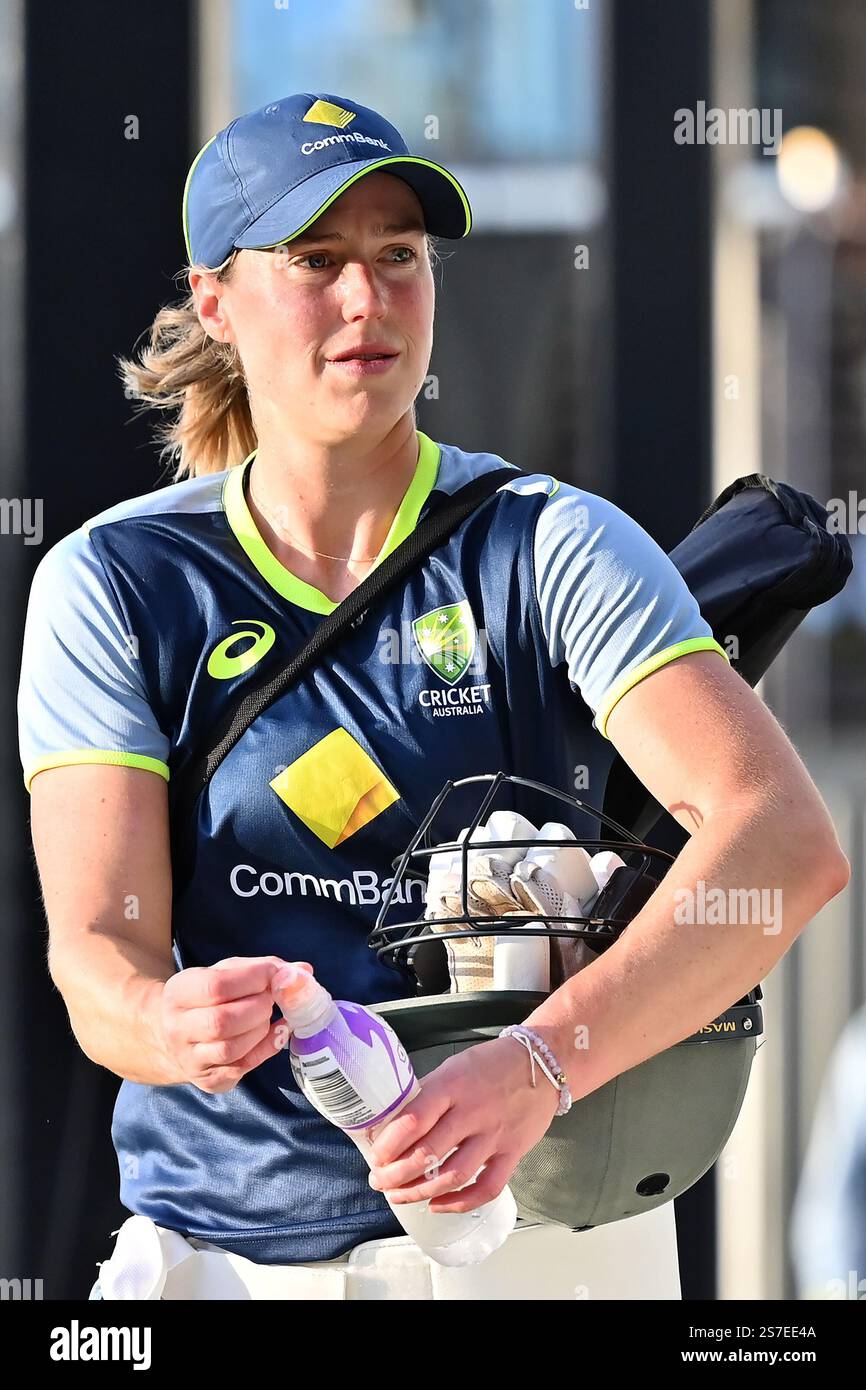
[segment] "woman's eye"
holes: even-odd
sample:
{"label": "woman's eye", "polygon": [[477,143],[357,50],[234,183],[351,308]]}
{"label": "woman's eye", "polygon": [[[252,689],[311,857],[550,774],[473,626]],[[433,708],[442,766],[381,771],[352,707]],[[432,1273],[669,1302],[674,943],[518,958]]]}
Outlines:
{"label": "woman's eye", "polygon": [[[300,257],[297,263],[303,267],[313,270],[319,270],[327,268],[329,258],[326,252],[316,252]],[[402,246],[393,249],[387,253],[389,257],[399,257],[399,259],[393,259],[392,263],[403,265],[412,264],[417,258],[417,254],[413,247]]]}

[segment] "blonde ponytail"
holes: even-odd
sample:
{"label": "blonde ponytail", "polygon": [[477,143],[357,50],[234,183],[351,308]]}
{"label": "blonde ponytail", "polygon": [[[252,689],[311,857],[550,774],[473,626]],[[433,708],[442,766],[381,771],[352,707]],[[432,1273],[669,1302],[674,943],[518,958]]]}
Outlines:
{"label": "blonde ponytail", "polygon": [[[118,358],[118,369],[128,398],[136,401],[139,413],[153,407],[176,416],[155,430],[161,458],[176,462],[172,481],[228,469],[243,461],[257,445],[242,364],[235,345],[217,342],[205,332],[197,316],[191,293],[182,302],[160,308],[149,331],[148,343],[132,358]],[[228,280],[237,255],[236,251],[214,275],[220,281]],[[185,279],[192,267],[187,266],[175,279]]]}

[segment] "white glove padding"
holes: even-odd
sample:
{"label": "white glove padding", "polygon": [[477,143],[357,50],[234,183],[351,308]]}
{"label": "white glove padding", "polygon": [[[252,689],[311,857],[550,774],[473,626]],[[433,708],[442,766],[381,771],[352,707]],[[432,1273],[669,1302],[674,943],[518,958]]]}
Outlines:
{"label": "white glove padding", "polygon": [[[429,920],[462,915],[464,910],[462,903],[462,850],[436,852],[430,857],[425,900],[426,904],[425,917]],[[483,906],[467,889],[467,909],[478,916],[483,913]],[[484,840],[488,838],[485,827],[480,825],[472,835],[472,840]],[[458,841],[463,842],[467,836],[468,827],[459,832]]]}
{"label": "white glove padding", "polygon": [[505,848],[505,843],[515,839],[534,840],[539,832],[533,824],[520,814],[509,811],[497,811],[489,816],[484,839],[503,842],[503,849],[474,852],[469,856],[468,879],[470,892],[483,904],[483,909],[489,916],[498,916],[523,907],[511,889],[511,875],[515,866],[531,850],[531,845]]}
{"label": "white glove padding", "polygon": [[[515,838],[533,840],[538,833],[536,827],[522,816],[507,810],[492,813],[486,825],[479,825],[470,837],[470,842],[503,841],[502,850],[467,851],[466,907],[475,916],[495,916],[522,909],[510,892],[510,875],[514,866],[527,852],[527,846],[506,847],[505,842]],[[452,994],[494,989],[494,957],[496,936],[466,936],[445,941]],[[426,919],[431,920],[463,916],[462,896],[462,850],[440,852],[431,856],[426,899]],[[457,840],[462,844],[467,838],[468,827],[461,831]],[[447,924],[438,930],[449,931]]]}
{"label": "white glove padding", "polygon": [[[467,906],[472,914],[495,916],[521,908],[522,904],[513,895],[510,884],[512,870],[528,851],[528,846],[506,847],[505,843],[514,839],[534,840],[538,833],[537,828],[523,816],[510,811],[498,811],[491,814],[486,825],[479,825],[471,835],[470,842],[502,841],[502,850],[469,851],[467,855]],[[462,850],[440,852],[431,856],[426,898],[428,919],[462,915]],[[469,827],[460,832],[457,840],[464,843]]]}
{"label": "white glove padding", "polygon": [[510,879],[512,893],[524,909],[554,916],[583,916],[599,890],[589,854],[581,845],[548,846],[543,843],[550,840],[576,840],[573,832],[563,823],[548,822],[538,833],[538,841],[516,865]]}

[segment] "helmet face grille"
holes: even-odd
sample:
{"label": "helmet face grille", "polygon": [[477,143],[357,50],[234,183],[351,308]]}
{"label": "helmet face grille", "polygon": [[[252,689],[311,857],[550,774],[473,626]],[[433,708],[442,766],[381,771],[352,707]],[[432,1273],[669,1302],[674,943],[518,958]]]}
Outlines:
{"label": "helmet face grille", "polygon": [[[675,857],[645,843],[596,808],[559,789],[500,771],[446,782],[423,817],[409,845],[394,865],[395,873],[367,942],[383,961],[401,970],[418,993],[430,993],[431,978],[441,982],[442,972],[429,969],[430,952],[420,975],[412,958],[426,959],[417,946],[433,936],[444,947],[451,973],[467,989],[489,988],[496,937],[545,938],[550,941],[551,973],[566,978],[613,944],[652,893]],[[577,849],[587,863],[589,852],[612,851],[621,866],[606,873],[603,887],[590,899],[581,887],[584,904],[548,872],[560,847],[573,855]],[[523,816],[497,809],[496,798],[513,802],[526,790],[555,800],[556,824],[544,828],[567,832],[568,838],[543,838]],[[408,878],[424,880],[429,887],[425,916],[410,920],[388,921],[394,907],[410,899],[400,888]],[[480,799],[474,816],[457,838],[456,807],[466,805],[465,796],[452,794],[477,784]],[[584,837],[560,822],[568,807],[600,834]],[[546,866],[521,862],[531,853]]]}

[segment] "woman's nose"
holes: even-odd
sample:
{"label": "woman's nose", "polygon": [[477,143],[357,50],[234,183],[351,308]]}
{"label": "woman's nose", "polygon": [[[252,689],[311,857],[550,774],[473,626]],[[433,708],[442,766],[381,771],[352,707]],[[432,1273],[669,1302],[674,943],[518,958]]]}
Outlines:
{"label": "woman's nose", "polygon": [[344,317],[348,319],[363,316],[379,316],[384,313],[387,307],[387,299],[385,289],[373,268],[360,262],[353,262],[345,265],[339,280],[342,293],[342,305]]}

